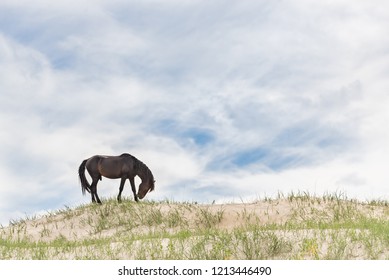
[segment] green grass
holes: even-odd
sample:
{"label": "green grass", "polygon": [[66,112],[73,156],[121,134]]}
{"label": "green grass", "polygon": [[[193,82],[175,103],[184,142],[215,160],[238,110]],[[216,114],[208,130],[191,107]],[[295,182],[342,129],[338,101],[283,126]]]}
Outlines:
{"label": "green grass", "polygon": [[102,205],[86,204],[72,209],[68,207],[49,213],[43,218],[32,217],[10,222],[9,226],[0,228],[0,259],[344,259],[389,259],[389,202],[381,200],[361,202],[349,199],[343,194],[330,194],[319,197],[304,192],[285,195],[280,194],[275,198],[267,198],[245,205],[237,210],[231,205],[203,205],[195,203],[183,203],[168,201],[145,201],[138,203],[128,200],[118,203],[113,199],[104,200]]}

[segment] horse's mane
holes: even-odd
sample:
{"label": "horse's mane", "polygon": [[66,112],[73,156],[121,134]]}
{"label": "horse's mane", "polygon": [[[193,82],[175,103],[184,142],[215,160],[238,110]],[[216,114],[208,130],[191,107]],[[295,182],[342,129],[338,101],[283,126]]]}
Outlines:
{"label": "horse's mane", "polygon": [[119,156],[120,157],[129,157],[136,158],[128,153],[124,153]]}
{"label": "horse's mane", "polygon": [[128,153],[124,153],[119,156],[122,157],[127,158],[127,157],[132,159],[133,161],[134,159],[134,166],[135,170],[138,170],[150,179],[152,183],[152,187],[151,187],[150,191],[153,191],[154,189],[154,177],[150,169],[141,161],[134,156]]}

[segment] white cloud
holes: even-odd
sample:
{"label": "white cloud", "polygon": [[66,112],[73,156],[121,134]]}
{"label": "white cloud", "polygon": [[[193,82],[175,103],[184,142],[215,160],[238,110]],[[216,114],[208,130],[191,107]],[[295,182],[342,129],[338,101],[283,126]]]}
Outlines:
{"label": "white cloud", "polygon": [[[310,4],[306,1],[264,3],[191,1],[148,2],[102,1],[90,3],[41,2],[25,2],[25,6],[4,1],[0,4],[8,16],[1,17],[0,52],[0,129],[7,132],[0,139],[0,174],[4,179],[0,189],[2,210],[0,221],[5,222],[19,213],[28,213],[91,200],[81,196],[76,170],[83,159],[96,154],[132,153],[150,167],[157,181],[156,190],[150,197],[209,201],[225,198],[258,196],[300,188],[321,192],[342,189],[358,197],[388,197],[386,171],[389,139],[387,106],[388,40],[385,32],[388,21],[384,1],[379,9],[372,3],[341,1]],[[103,197],[116,195],[119,182],[106,179],[99,183],[99,192]]]}

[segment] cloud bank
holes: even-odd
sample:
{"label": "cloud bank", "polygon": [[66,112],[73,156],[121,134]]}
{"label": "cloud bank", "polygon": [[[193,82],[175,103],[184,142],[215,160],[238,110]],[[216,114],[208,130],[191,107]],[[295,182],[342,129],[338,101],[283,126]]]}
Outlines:
{"label": "cloud bank", "polygon": [[[312,4],[308,1],[259,1],[255,2],[217,1],[57,1],[27,1],[3,1],[0,5],[0,127],[3,132],[0,138],[0,223],[34,213],[90,201],[90,197],[82,197],[76,170],[82,160],[96,154],[120,154],[126,151],[136,156],[149,166],[157,180],[156,191],[147,196],[151,199],[168,199],[200,202],[246,200],[283,192],[306,190],[317,194],[340,191],[361,199],[388,198],[388,127],[388,39],[385,35],[388,24],[387,3],[368,3],[343,0]],[[120,182],[106,179],[97,185],[100,196],[115,196]],[[131,195],[127,184],[124,194]]]}

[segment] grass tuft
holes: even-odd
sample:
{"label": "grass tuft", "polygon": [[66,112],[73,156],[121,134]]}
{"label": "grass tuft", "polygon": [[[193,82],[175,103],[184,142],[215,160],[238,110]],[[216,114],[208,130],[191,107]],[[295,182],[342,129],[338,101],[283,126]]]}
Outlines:
{"label": "grass tuft", "polygon": [[249,203],[219,205],[215,204],[207,205],[185,202],[181,203],[169,200],[135,202],[129,199],[119,203],[113,198],[104,200],[102,205],[84,204],[74,208],[67,207],[47,214],[41,217],[34,216],[23,219],[10,221],[9,226],[0,226],[0,259],[7,259],[316,259],[389,259],[389,203],[384,200],[376,200],[361,202],[347,198],[345,194],[340,192],[319,197],[306,192],[292,192],[286,195],[279,193],[276,198],[266,198]]}

